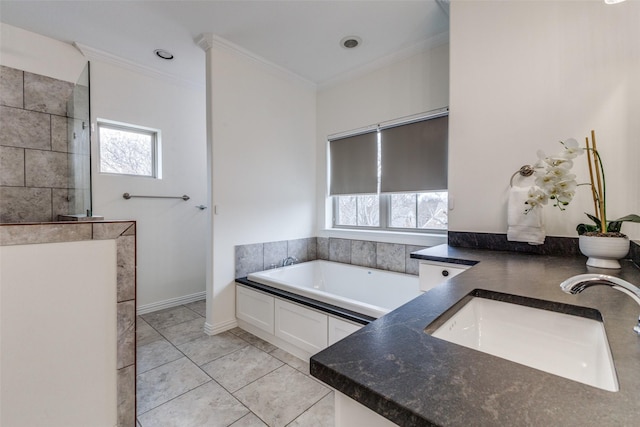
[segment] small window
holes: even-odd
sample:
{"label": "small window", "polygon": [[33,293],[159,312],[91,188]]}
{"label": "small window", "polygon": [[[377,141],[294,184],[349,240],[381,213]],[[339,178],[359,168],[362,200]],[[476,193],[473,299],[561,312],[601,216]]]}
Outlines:
{"label": "small window", "polygon": [[142,127],[102,121],[98,123],[99,154],[100,172],[104,173],[159,178],[158,160],[159,156],[159,131]]}

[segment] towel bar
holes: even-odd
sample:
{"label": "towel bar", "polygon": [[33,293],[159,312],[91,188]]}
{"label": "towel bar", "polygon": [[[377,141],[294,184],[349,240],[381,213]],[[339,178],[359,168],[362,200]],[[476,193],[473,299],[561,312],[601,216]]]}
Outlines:
{"label": "towel bar", "polygon": [[129,193],[124,193],[122,197],[127,200],[131,199],[132,198],[153,198],[174,199],[181,199],[185,201],[189,200],[191,198],[187,195],[179,196],[150,196],[132,195]]}

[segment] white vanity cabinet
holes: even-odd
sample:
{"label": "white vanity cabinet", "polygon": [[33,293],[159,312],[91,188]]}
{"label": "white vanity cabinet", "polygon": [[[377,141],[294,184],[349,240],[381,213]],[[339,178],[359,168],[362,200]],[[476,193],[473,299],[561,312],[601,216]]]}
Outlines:
{"label": "white vanity cabinet", "polygon": [[421,291],[427,291],[449,279],[465,271],[472,266],[442,262],[421,260],[419,263],[419,282]]}
{"label": "white vanity cabinet", "polygon": [[236,285],[236,316],[240,327],[265,340],[304,360],[308,360],[310,356],[322,350],[359,329],[363,326],[290,301],[284,300],[262,292],[251,289],[241,285]]}

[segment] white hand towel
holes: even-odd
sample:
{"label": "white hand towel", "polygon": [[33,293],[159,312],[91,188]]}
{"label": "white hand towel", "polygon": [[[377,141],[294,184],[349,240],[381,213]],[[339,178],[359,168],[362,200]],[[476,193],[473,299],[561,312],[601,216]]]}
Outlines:
{"label": "white hand towel", "polygon": [[507,240],[512,241],[527,242],[532,245],[544,244],[546,234],[543,221],[543,209],[533,209],[526,213],[525,212],[528,207],[525,203],[528,198],[529,188],[513,186],[510,191],[508,203],[508,221]]}

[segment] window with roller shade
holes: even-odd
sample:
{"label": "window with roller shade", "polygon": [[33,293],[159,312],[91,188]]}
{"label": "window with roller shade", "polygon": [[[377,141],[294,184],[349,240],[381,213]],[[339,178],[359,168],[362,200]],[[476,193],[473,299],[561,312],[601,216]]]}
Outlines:
{"label": "window with roller shade", "polygon": [[448,111],[442,111],[407,121],[398,121],[361,132],[329,140],[330,194],[333,200],[333,226],[339,228],[361,228],[422,231],[447,231],[447,181]]}

